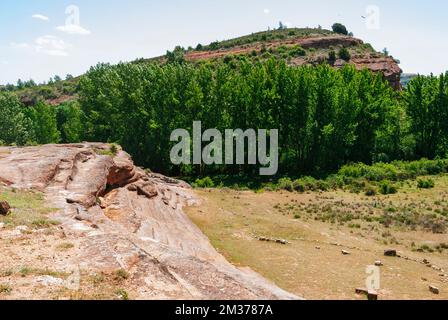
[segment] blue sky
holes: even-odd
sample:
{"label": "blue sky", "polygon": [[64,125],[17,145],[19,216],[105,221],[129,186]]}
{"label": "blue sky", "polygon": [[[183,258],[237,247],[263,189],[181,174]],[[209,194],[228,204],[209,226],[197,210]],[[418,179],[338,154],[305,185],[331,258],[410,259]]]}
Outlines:
{"label": "blue sky", "polygon": [[[194,46],[198,43],[206,44],[216,40],[222,40],[275,27],[280,20],[292,27],[315,27],[320,25],[327,29],[336,21],[344,23],[356,36],[372,44],[378,51],[387,47],[390,53],[401,61],[404,72],[440,73],[448,70],[448,40],[445,33],[448,28],[448,2],[444,0],[428,0],[424,1],[348,0],[341,1],[325,0],[302,1],[298,0],[185,0],[129,0],[125,1],[113,0],[1,0],[0,5],[0,84],[33,78],[37,81],[43,81],[56,74],[63,76],[67,74],[79,75],[98,62],[109,62],[113,63],[160,55],[177,45]],[[67,15],[66,10],[71,4],[79,7],[79,25],[72,9]]]}

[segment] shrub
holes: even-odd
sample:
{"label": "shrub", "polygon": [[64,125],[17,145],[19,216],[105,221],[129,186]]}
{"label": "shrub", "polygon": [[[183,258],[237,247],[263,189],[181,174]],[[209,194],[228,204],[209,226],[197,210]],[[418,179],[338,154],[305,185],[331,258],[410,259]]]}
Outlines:
{"label": "shrub", "polygon": [[301,46],[297,45],[291,48],[289,53],[291,57],[295,57],[306,56],[306,52]]}
{"label": "shrub", "polygon": [[110,147],[110,151],[113,156],[116,156],[117,155],[119,150],[118,151],[118,146],[116,144],[112,144]]}
{"label": "shrub", "polygon": [[292,191],[294,190],[293,185],[293,183],[290,178],[283,178],[278,181],[278,188],[282,190]]}
{"label": "shrub", "polygon": [[379,190],[381,194],[386,195],[392,194],[396,194],[398,191],[397,187],[394,185],[389,181],[385,180],[380,183]]}
{"label": "shrub", "polygon": [[114,274],[114,279],[117,281],[123,281],[129,279],[130,275],[127,271],[123,269],[118,269],[120,270],[116,270]]}
{"label": "shrub", "polygon": [[331,63],[329,64],[334,64],[337,58],[336,53],[333,49],[332,52],[331,50],[329,54],[328,61]]}
{"label": "shrub", "polygon": [[0,285],[0,294],[10,294],[12,291],[11,287],[7,285],[2,285],[4,284]]}
{"label": "shrub", "polygon": [[347,48],[341,48],[338,53],[339,57],[345,61],[350,61],[351,57],[351,55]]}
{"label": "shrub", "polygon": [[374,187],[370,185],[366,187],[365,195],[368,196],[375,196],[377,193],[377,189]]}
{"label": "shrub", "polygon": [[118,289],[116,292],[117,296],[122,300],[129,300],[129,296],[127,292],[123,289]]}
{"label": "shrub", "polygon": [[213,188],[215,185],[213,181],[210,177],[206,177],[202,179],[197,179],[194,184],[195,187],[200,188]]}
{"label": "shrub", "polygon": [[303,182],[305,186],[305,190],[308,191],[314,191],[318,190],[317,183],[316,179],[315,179],[312,177],[311,177],[308,176],[301,179]]}
{"label": "shrub", "polygon": [[332,175],[327,178],[327,182],[330,189],[336,189],[343,188],[345,184],[344,182],[344,178],[342,176],[338,175]]}
{"label": "shrub", "polygon": [[293,182],[293,189],[298,192],[300,192],[302,193],[306,191],[305,187],[305,183],[302,180],[298,179]]}
{"label": "shrub", "polygon": [[417,183],[418,187],[418,188],[423,189],[430,189],[435,187],[435,182],[431,179],[418,179]]}

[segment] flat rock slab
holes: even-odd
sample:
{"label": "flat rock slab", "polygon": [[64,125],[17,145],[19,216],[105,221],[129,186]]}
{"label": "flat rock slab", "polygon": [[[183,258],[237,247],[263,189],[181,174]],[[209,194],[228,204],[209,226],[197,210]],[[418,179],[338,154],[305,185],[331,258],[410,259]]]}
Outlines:
{"label": "flat rock slab", "polygon": [[[120,149],[114,157],[100,150],[109,150],[109,145],[100,143],[65,144],[21,148],[1,146],[0,151],[7,156],[0,158],[0,181],[6,181],[13,187],[20,189],[34,189],[43,192],[50,206],[59,209],[51,218],[59,221],[67,240],[79,243],[80,253],[73,257],[67,269],[80,267],[84,270],[97,272],[125,269],[130,275],[129,283],[135,288],[136,299],[297,299],[299,298],[279,288],[253,271],[237,268],[229,263],[213,248],[208,239],[184,214],[183,207],[198,202],[193,191],[186,183],[156,174],[149,174],[134,164],[130,156]],[[59,284],[54,278],[39,279],[42,283]]]}

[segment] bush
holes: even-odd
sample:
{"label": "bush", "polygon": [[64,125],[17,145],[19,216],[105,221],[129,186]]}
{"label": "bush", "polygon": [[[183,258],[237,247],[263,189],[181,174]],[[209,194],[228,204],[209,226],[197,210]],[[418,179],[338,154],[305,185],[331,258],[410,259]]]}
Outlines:
{"label": "bush", "polygon": [[345,35],[348,35],[348,32],[347,27],[340,23],[334,23],[332,27],[333,32]]}
{"label": "bush", "polygon": [[368,196],[375,196],[377,193],[377,189],[375,187],[371,186],[367,186],[366,188],[365,195]]}
{"label": "bush", "polygon": [[350,61],[351,57],[351,55],[347,48],[341,48],[338,53],[339,57],[345,61]]}
{"label": "bush", "polygon": [[418,188],[423,189],[430,189],[435,187],[435,182],[431,179],[418,179],[417,184]]}
{"label": "bush", "polygon": [[306,191],[305,184],[302,180],[298,179],[293,182],[293,189],[298,192],[302,193]]}
{"label": "bush", "polygon": [[293,185],[293,183],[290,178],[283,178],[278,181],[278,188],[282,190],[292,191],[294,190]]}
{"label": "bush", "polygon": [[110,147],[110,151],[113,156],[116,156],[118,154],[119,150],[118,146],[116,144],[112,144]]}
{"label": "bush", "polygon": [[199,188],[213,188],[215,185],[213,181],[210,177],[206,177],[202,179],[197,179],[193,185],[194,187]]}
{"label": "bush", "polygon": [[297,45],[290,49],[289,55],[292,57],[297,57],[306,56],[306,52],[301,46]]}
{"label": "bush", "polygon": [[379,190],[381,194],[386,195],[392,194],[396,194],[398,191],[397,187],[389,181],[385,180],[380,183]]}
{"label": "bush", "polygon": [[332,52],[331,50],[329,54],[328,61],[331,63],[329,64],[333,64],[335,63],[337,58],[336,53],[333,49]]}

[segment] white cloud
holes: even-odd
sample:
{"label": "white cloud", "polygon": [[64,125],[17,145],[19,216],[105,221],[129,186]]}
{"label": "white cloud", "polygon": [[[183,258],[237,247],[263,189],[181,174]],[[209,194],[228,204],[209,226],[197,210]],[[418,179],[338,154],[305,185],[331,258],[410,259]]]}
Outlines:
{"label": "white cloud", "polygon": [[75,24],[69,24],[62,26],[58,26],[56,29],[60,31],[68,34],[77,35],[90,35],[91,33],[91,31],[84,28],[79,25]]}
{"label": "white cloud", "polygon": [[47,16],[40,14],[36,14],[32,15],[32,18],[44,21],[49,21],[49,18]]}
{"label": "white cloud", "polygon": [[48,55],[55,56],[65,57],[70,54],[66,51],[72,46],[63,40],[57,37],[49,35],[45,36],[39,37],[35,39],[35,48],[38,53],[43,53]]}
{"label": "white cloud", "polygon": [[265,10],[264,8],[264,12],[267,16],[268,15],[270,14],[270,10],[266,8]]}
{"label": "white cloud", "polygon": [[14,49],[27,49],[31,47],[28,43],[20,43],[12,42],[11,44],[10,42],[10,47]]}

